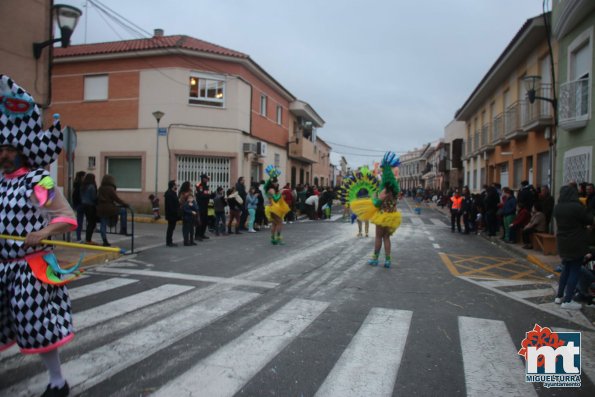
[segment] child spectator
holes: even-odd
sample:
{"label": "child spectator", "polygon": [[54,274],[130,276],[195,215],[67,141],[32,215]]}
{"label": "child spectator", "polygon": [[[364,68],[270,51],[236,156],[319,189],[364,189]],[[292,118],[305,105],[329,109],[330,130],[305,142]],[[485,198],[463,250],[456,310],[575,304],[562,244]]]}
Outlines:
{"label": "child spectator", "polygon": [[215,230],[215,221],[216,221],[214,205],[214,199],[210,199],[208,205],[207,217],[208,221],[208,227],[210,232],[213,233]]}
{"label": "child spectator", "polygon": [[182,228],[184,242],[184,246],[188,246],[197,245],[194,241],[194,235],[193,231],[198,212],[198,208],[194,201],[194,196],[191,194],[187,196],[185,203],[184,203],[182,208],[183,214],[182,220],[183,224],[183,230]]}
{"label": "child spectator", "polygon": [[148,197],[151,203],[153,215],[154,220],[157,220],[161,218],[160,215],[160,203],[159,198],[152,194]]}

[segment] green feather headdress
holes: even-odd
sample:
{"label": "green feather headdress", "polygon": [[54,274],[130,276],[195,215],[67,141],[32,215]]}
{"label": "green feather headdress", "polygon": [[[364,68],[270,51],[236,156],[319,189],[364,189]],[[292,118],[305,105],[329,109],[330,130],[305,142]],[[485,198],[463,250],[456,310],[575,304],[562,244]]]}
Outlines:
{"label": "green feather headdress", "polygon": [[395,153],[388,151],[384,156],[381,164],[382,172],[382,177],[380,187],[381,191],[386,188],[392,192],[395,196],[399,194],[400,190],[400,186],[398,181],[395,177],[392,168],[397,167],[400,163],[399,159]]}
{"label": "green feather headdress", "polygon": [[362,190],[366,191],[368,197],[374,197],[379,190],[379,181],[370,171],[367,166],[363,166],[356,173],[347,177],[340,188],[339,193],[339,197],[342,203],[350,202],[359,198],[358,195]]}

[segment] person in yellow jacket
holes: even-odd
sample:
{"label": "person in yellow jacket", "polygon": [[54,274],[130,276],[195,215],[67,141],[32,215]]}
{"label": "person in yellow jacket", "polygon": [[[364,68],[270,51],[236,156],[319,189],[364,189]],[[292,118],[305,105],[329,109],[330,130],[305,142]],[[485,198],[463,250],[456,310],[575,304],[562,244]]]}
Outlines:
{"label": "person in yellow jacket", "polygon": [[400,163],[394,152],[387,152],[384,157],[381,164],[382,172],[382,179],[378,193],[372,198],[354,200],[351,204],[352,211],[357,215],[358,219],[364,221],[369,220],[376,225],[374,252],[372,258],[367,263],[372,266],[377,266],[379,254],[383,244],[384,245],[385,255],[384,268],[391,268],[391,246],[390,237],[401,224],[401,214],[397,209],[397,201],[400,190],[399,183],[394,176],[392,168],[397,167]]}

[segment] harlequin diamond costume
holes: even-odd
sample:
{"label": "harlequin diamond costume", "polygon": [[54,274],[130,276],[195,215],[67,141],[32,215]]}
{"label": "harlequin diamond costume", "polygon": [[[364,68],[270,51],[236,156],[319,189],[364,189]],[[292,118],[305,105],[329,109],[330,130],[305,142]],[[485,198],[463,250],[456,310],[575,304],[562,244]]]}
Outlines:
{"label": "harlequin diamond costume", "polygon": [[272,223],[271,232],[271,243],[274,245],[282,244],[281,232],[285,215],[290,211],[290,209],[279,190],[278,180],[277,179],[281,172],[281,171],[272,165],[268,165],[265,170],[269,177],[264,186],[264,190],[269,201],[265,208],[265,214],[268,220]]}
{"label": "harlequin diamond costume", "polygon": [[373,257],[368,263],[373,266],[378,266],[378,256],[382,245],[384,242],[386,259],[384,265],[388,269],[391,265],[391,253],[390,237],[401,224],[401,214],[397,209],[397,200],[400,190],[399,183],[394,176],[392,168],[397,167],[400,163],[398,158],[393,152],[387,152],[384,157],[381,164],[382,173],[382,177],[379,190],[375,197],[364,199],[356,199],[351,202],[352,211],[362,220],[369,220],[376,225],[376,237]]}
{"label": "harlequin diamond costume", "polygon": [[44,395],[68,395],[68,387],[61,375],[57,348],[74,337],[70,301],[64,284],[74,278],[62,276],[68,271],[56,271],[56,261],[50,246],[40,245],[39,241],[53,235],[76,229],[77,224],[73,211],[57,188],[48,171],[43,168],[53,162],[62,150],[62,135],[56,114],[53,126],[46,131],[42,130],[42,116],[32,97],[7,76],[0,74],[0,164],[2,171],[0,178],[0,234],[27,238],[26,242],[0,237],[0,351],[16,343],[23,353],[40,353],[50,373],[50,384]]}

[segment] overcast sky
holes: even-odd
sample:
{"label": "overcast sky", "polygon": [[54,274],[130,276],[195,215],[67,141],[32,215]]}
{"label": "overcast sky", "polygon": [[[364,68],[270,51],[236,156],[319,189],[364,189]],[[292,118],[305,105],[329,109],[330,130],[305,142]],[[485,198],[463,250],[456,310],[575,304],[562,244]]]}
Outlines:
{"label": "overcast sky", "polygon": [[[445,127],[526,20],[542,13],[543,0],[303,0],[299,1],[267,0],[100,0],[103,4],[152,34],[154,28],[163,28],[166,35],[184,34],[246,53],[296,97],[310,104],[327,123],[318,134],[333,147],[334,163],[343,154],[351,166],[369,164],[383,154],[360,149],[407,151],[442,137]],[[73,44],[101,42],[140,38],[103,17],[94,6],[84,0],[60,0],[84,10],[73,37]]]}

